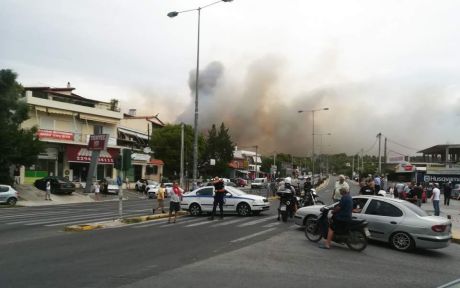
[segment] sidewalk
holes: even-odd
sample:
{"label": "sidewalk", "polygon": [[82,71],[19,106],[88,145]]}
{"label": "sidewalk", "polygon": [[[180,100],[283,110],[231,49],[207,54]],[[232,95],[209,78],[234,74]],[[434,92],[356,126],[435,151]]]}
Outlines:
{"label": "sidewalk", "polygon": [[[450,218],[452,222],[452,242],[460,243],[460,200],[455,200],[451,199],[449,207],[444,205],[444,200],[443,195],[441,195],[440,208],[440,216]],[[427,202],[422,204],[422,208],[430,215],[434,215],[434,210],[432,202],[428,199]]]}

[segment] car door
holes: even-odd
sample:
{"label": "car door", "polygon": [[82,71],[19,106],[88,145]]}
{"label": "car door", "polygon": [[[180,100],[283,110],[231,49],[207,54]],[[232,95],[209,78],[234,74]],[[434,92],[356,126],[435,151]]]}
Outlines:
{"label": "car door", "polygon": [[230,191],[226,190],[224,198],[224,211],[236,211],[236,207],[238,203],[239,200],[236,195],[232,194]]}
{"label": "car door", "polygon": [[0,203],[2,203],[6,201],[7,196],[9,189],[7,186],[0,185]]}
{"label": "car door", "polygon": [[212,211],[214,198],[213,195],[214,191],[214,187],[210,186],[209,186],[199,189],[196,193],[197,198],[198,196],[198,203],[200,204],[202,211]]}
{"label": "car door", "polygon": [[371,234],[371,238],[377,239],[378,240],[387,241],[389,237],[397,227],[402,221],[404,215],[401,209],[391,203],[381,200],[371,199],[370,203],[366,206],[364,210],[360,215],[361,218],[367,220],[369,224],[368,228]]}

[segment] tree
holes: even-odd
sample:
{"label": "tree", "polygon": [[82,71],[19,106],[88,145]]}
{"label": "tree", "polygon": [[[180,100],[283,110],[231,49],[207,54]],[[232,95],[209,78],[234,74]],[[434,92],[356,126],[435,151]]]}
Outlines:
{"label": "tree", "polygon": [[[229,133],[229,129],[224,126],[226,125],[222,122],[218,132],[214,123],[211,128],[208,132],[208,137],[206,143],[206,149],[204,155],[204,159],[206,164],[208,164],[203,167],[203,171],[209,176],[222,176],[227,174],[228,169],[228,165],[233,159],[233,152],[235,147],[232,141]],[[211,159],[215,159],[216,162],[215,165],[210,165]]]}
{"label": "tree", "polygon": [[20,165],[29,166],[36,163],[39,154],[43,149],[43,143],[38,140],[35,136],[38,128],[26,129],[21,128],[21,123],[29,118],[28,114],[29,108],[27,104],[23,99],[23,88],[16,80],[17,74],[8,69],[4,69],[0,71],[0,134],[3,138],[0,142],[0,183],[13,183],[10,171],[13,165]]}
{"label": "tree", "polygon": [[[164,127],[153,132],[151,142],[151,147],[155,154],[155,158],[163,160],[165,164],[163,170],[164,176],[171,179],[178,179],[180,174],[181,124],[169,124]],[[193,149],[194,131],[191,125],[185,125],[184,130],[184,163],[185,167],[184,176],[186,172],[190,176],[193,169]],[[202,135],[199,135],[198,144],[198,152],[199,160],[204,148],[204,139]]]}

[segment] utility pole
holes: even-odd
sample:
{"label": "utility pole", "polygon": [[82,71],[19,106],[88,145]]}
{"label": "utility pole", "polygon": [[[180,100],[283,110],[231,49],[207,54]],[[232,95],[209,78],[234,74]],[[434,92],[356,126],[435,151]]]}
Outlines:
{"label": "utility pole", "polygon": [[387,162],[387,139],[385,136],[384,147],[384,164],[388,163]]}
{"label": "utility pole", "polygon": [[354,154],[352,157],[352,169],[351,178],[353,181],[354,171]]}
{"label": "utility pole", "polygon": [[379,139],[378,157],[378,174],[381,175],[381,163],[382,165],[381,160],[381,139],[382,133],[378,133],[377,136]]}
{"label": "utility pole", "polygon": [[255,170],[255,175],[257,179],[258,177],[258,145],[255,145],[256,150],[256,154],[255,165],[256,163]]}
{"label": "utility pole", "polygon": [[180,186],[183,187],[184,187],[184,123],[181,123],[181,145],[180,164]]}

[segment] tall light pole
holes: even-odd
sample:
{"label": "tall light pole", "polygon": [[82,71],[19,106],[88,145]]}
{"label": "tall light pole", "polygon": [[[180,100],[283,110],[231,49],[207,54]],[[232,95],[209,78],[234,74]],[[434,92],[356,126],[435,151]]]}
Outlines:
{"label": "tall light pole", "polygon": [[321,164],[323,164],[323,159],[325,158],[321,157],[321,156],[323,152],[322,150],[323,146],[323,136],[330,136],[333,134],[329,133],[317,133],[314,135],[320,136],[320,148],[319,153],[320,157],[319,161],[320,160],[320,173],[322,173],[321,171],[321,167],[322,165]]}
{"label": "tall light pole", "polygon": [[315,143],[314,139],[315,135],[314,128],[315,128],[314,121],[314,116],[317,111],[329,110],[329,108],[321,108],[321,109],[303,110],[298,110],[298,113],[309,112],[313,113],[312,114],[312,179],[313,183],[314,183],[315,157],[314,146],[315,148]]}
{"label": "tall light pole", "polygon": [[197,53],[196,72],[195,95],[195,104],[194,125],[194,131],[193,154],[193,179],[195,184],[197,179],[198,155],[198,115],[199,115],[198,111],[199,89],[199,67],[200,45],[200,22],[201,10],[203,9],[221,2],[231,2],[234,0],[221,0],[214,2],[204,6],[193,9],[186,10],[177,12],[177,11],[168,12],[167,16],[172,18],[177,16],[182,13],[194,11],[198,11],[197,47]]}

